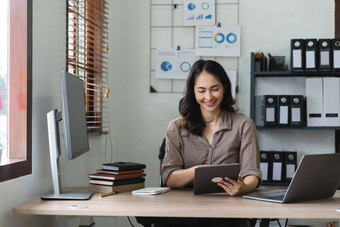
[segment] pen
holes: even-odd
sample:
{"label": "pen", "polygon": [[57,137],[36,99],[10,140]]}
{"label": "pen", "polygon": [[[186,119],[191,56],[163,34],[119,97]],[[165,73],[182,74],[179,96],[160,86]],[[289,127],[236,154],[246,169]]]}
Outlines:
{"label": "pen", "polygon": [[117,191],[112,191],[114,192],[103,193],[99,194],[99,198],[106,197],[107,196],[114,195],[118,193]]}

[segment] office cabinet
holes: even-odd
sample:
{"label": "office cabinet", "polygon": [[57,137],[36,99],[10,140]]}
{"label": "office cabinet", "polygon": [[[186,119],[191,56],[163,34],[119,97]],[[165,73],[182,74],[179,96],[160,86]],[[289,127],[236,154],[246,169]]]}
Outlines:
{"label": "office cabinet", "polygon": [[[255,66],[254,53],[251,53],[251,70],[250,99],[250,116],[255,122],[256,118],[256,95],[255,93],[257,84],[257,80],[260,78],[293,78],[298,77],[303,79],[316,77],[321,78],[319,77],[326,78],[331,77],[335,78],[340,77],[340,72],[328,71],[313,71],[303,72],[299,71],[299,72],[284,71],[280,72],[276,71],[255,71]],[[269,127],[261,125],[257,125],[257,130],[265,131],[269,129],[272,130],[283,130],[287,129],[292,130],[335,130],[335,145],[334,145],[336,153],[340,153],[340,127],[336,126],[316,126],[310,127],[304,126],[300,127],[284,126],[271,126]],[[274,80],[272,84],[275,88],[275,84]],[[282,85],[277,84],[278,87]],[[294,93],[290,95],[295,95]]]}

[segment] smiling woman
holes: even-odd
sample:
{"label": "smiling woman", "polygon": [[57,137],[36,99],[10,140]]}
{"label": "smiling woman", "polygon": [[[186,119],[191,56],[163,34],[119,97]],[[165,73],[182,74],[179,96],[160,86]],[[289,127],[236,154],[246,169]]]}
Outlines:
{"label": "smiling woman", "polygon": [[[31,154],[31,115],[32,99],[31,95],[32,75],[32,37],[31,33],[32,27],[32,0],[6,0],[7,7],[2,7],[2,10],[6,10],[6,17],[1,17],[0,25],[7,25],[4,29],[9,32],[0,40],[7,39],[2,43],[6,45],[5,52],[1,54],[1,62],[9,62],[5,64],[8,68],[1,67],[1,75],[3,87],[0,87],[2,108],[0,115],[2,116],[0,130],[2,134],[7,135],[5,141],[0,141],[4,147],[4,152],[0,167],[0,181],[3,181],[25,175],[30,174],[32,169]],[[4,21],[8,18],[10,23]]]}

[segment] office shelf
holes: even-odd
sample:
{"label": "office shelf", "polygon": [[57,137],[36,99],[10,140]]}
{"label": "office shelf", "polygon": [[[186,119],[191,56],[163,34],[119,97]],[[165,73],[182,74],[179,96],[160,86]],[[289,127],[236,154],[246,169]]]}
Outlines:
{"label": "office shelf", "polygon": [[308,71],[300,72],[282,71],[256,71],[251,73],[254,75],[252,76],[257,77],[340,77],[340,72],[328,71]]}
{"label": "office shelf", "polygon": [[[254,53],[251,53],[251,74],[250,97],[250,117],[255,121],[255,96],[256,78],[267,77],[275,78],[282,77],[336,77],[340,77],[340,71],[305,71],[301,72],[281,71],[254,71],[255,67]],[[270,127],[256,126],[257,130],[330,130],[335,131],[335,152],[340,154],[340,127]]]}
{"label": "office shelf", "polygon": [[333,130],[340,130],[340,127],[267,127],[261,126],[257,126],[255,127],[259,130]]}

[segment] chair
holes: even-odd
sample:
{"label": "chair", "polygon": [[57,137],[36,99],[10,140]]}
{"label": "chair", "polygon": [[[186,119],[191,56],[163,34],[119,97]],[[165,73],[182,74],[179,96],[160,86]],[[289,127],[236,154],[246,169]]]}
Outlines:
{"label": "chair", "polygon": [[159,148],[158,157],[160,161],[160,186],[163,187],[164,185],[162,179],[162,165],[165,153],[165,148],[166,138],[163,138],[162,142],[161,143]]}
{"label": "chair", "polygon": [[[160,186],[163,187],[164,185],[162,181],[162,165],[165,154],[165,150],[166,138],[163,138],[162,142],[161,143],[159,148],[158,157],[160,161]],[[180,113],[180,109],[183,99],[182,97],[179,102],[178,109],[178,110]]]}

